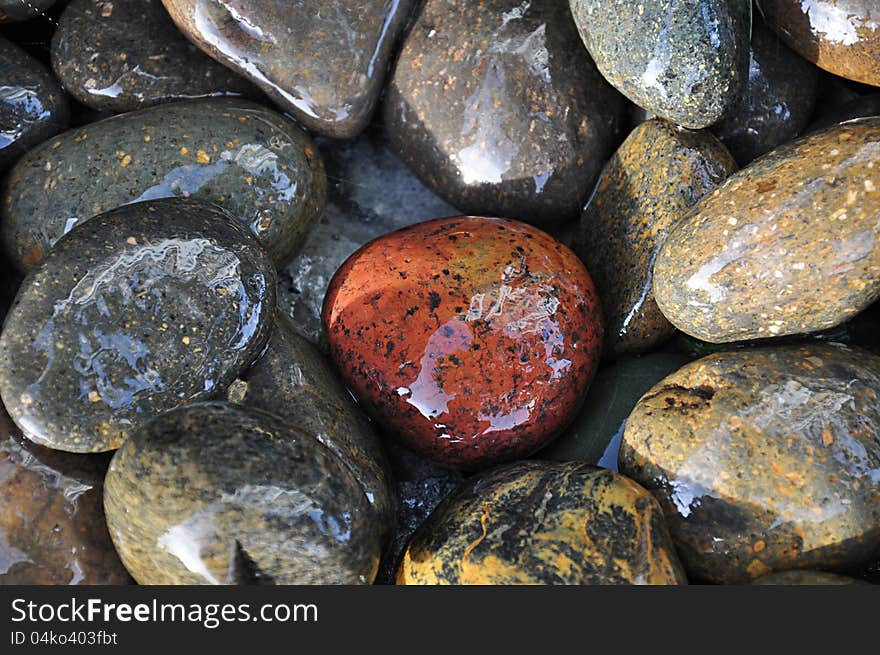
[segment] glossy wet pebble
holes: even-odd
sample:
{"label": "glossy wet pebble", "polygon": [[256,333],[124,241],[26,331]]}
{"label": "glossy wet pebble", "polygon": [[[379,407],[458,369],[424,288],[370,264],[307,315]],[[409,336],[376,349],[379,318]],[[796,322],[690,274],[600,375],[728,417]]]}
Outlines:
{"label": "glossy wet pebble", "polygon": [[175,23],[188,38],[214,58],[251,79],[285,111],[289,112],[315,133],[337,138],[353,138],[367,126],[378,101],[392,55],[392,49],[406,24],[415,1],[376,2],[372,0],[316,0],[308,2],[278,2],[274,0],[223,3],[204,0],[162,0]]}
{"label": "glossy wet pebble", "polygon": [[59,238],[77,224],[97,214],[128,203],[170,197],[193,198],[220,205],[241,219],[263,242],[277,265],[283,264],[296,251],[324,204],[326,181],[321,158],[310,138],[291,121],[257,104],[242,99],[210,98],[166,104],[122,115],[71,130],[30,151],[9,173],[0,204],[0,238],[11,261],[25,270],[40,261]]}
{"label": "glossy wet pebble", "polygon": [[694,207],[691,213],[677,225],[661,249],[654,267],[654,296],[662,312],[678,329],[707,342],[726,342],[818,331],[842,323],[880,297],[880,143],[880,117],[845,123],[782,146],[733,176]]}
{"label": "glossy wet pebble", "polygon": [[726,117],[712,127],[714,133],[730,151],[742,166],[778,146],[789,141],[801,133],[810,121],[816,101],[818,89],[818,70],[784,45],[758,18],[754,19],[750,44],[750,61],[748,78],[736,101]]}
{"label": "glossy wet pebble", "polygon": [[14,44],[0,36],[0,177],[21,156],[30,148],[66,128],[69,118],[69,110],[67,98],[60,86],[47,69],[38,61]]}
{"label": "glossy wet pebble", "polygon": [[49,9],[54,5],[56,0],[0,0],[0,24],[30,20],[42,17],[44,12]]}
{"label": "glossy wet pebble", "polygon": [[291,427],[287,421],[261,411],[223,403],[200,403],[168,412],[140,429],[114,456],[105,482],[105,508],[109,529],[124,564],[140,584],[356,584],[373,582],[379,558],[379,532],[362,490],[352,472],[315,439]]}
{"label": "glossy wet pebble", "polygon": [[761,7],[768,24],[774,28],[788,45],[807,60],[836,75],[874,86],[880,86],[880,17],[876,0],[761,0]]}
{"label": "glossy wet pebble", "polygon": [[653,353],[637,358],[625,358],[601,369],[592,384],[585,403],[572,423],[561,435],[548,446],[537,453],[535,457],[544,460],[564,461],[577,460],[595,464],[617,471],[617,455],[626,419],[644,393],[661,380],[691,360],[688,356],[675,353]]}
{"label": "glossy wet pebble", "polygon": [[661,502],[683,563],[692,577],[717,582],[738,583],[776,571],[798,568],[846,569],[866,564],[880,545],[880,357],[839,345],[808,344],[710,355],[687,365],[658,384],[642,398],[628,419],[620,452],[620,471],[649,488]]}
{"label": "glossy wet pebble", "polygon": [[130,578],[115,552],[104,519],[102,504],[103,479],[109,460],[106,456],[75,455],[42,448],[24,439],[4,411],[0,410],[0,585],[34,584],[49,585],[128,584]]}
{"label": "glossy wet pebble", "polygon": [[135,110],[165,101],[219,95],[257,95],[257,90],[243,78],[213,60],[187,41],[170,19],[160,0],[74,0],[68,4],[60,18],[52,42],[52,65],[59,79],[68,91],[81,102],[99,111],[118,113]]}
{"label": "glossy wet pebble", "polygon": [[665,525],[659,505],[642,487],[616,473],[576,462],[555,464],[539,462],[524,462],[495,469],[467,481],[462,487],[439,506],[411,540],[398,573],[397,584],[682,584],[686,581]]}
{"label": "glossy wet pebble", "polygon": [[0,340],[0,394],[12,418],[34,442],[57,449],[78,452],[103,451],[119,447],[133,428],[176,406],[222,393],[230,382],[256,359],[268,337],[275,297],[275,269],[257,241],[238,220],[218,208],[194,202],[168,199],[129,205],[101,215],[71,231],[24,282],[7,317]]}
{"label": "glossy wet pebble", "polygon": [[291,320],[280,312],[276,312],[271,336],[267,348],[258,361],[232,384],[227,395],[231,401],[270,412],[286,420],[303,432],[319,440],[352,471],[363,487],[364,493],[377,514],[377,520],[384,534],[390,532],[395,512],[386,458],[378,437],[345,388],[330,364],[316,346],[295,332]]}
{"label": "glossy wet pebble", "polygon": [[863,580],[843,575],[819,571],[808,571],[795,570],[769,574],[757,579],[751,584],[758,585],[789,586],[821,586],[864,585],[869,583]]}
{"label": "glossy wet pebble", "polygon": [[480,0],[472,2],[428,0],[423,6],[399,56],[384,105],[384,121],[390,145],[430,188],[463,212],[507,217],[545,225],[575,218],[608,156],[620,142],[626,101],[604,81],[580,43],[564,2],[520,2],[516,0]]}
{"label": "glossy wet pebble", "polygon": [[605,315],[606,337],[605,355],[612,357],[651,350],[672,335],[675,329],[663,315],[654,300],[652,269],[659,250],[669,232],[686,214],[689,208],[737,169],[736,161],[709,131],[694,132],[683,130],[665,121],[653,118],[636,127],[606,166],[597,188],[582,215],[575,249],[593,276]]}
{"label": "glossy wet pebble", "polygon": [[333,278],[324,304],[323,319],[332,357],[345,383],[382,426],[414,451],[442,463],[473,470],[524,456],[538,449],[571,421],[581,403],[600,356],[602,331],[600,311],[591,279],[576,255],[544,232],[520,222],[477,217],[459,217],[427,221],[370,242],[348,259]]}
{"label": "glossy wet pebble", "polygon": [[748,77],[749,42],[748,5],[742,0],[665,0],[635,4],[630,0],[570,0],[570,6],[582,39],[604,77],[632,101],[660,117],[693,129],[711,126],[730,111]]}

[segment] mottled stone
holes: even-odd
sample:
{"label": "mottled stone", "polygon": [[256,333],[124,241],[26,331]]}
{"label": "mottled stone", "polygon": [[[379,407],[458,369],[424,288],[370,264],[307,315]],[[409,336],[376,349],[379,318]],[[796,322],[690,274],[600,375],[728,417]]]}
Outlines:
{"label": "mottled stone", "polygon": [[392,539],[383,555],[376,581],[377,584],[394,584],[397,571],[408,543],[417,529],[428,517],[442,500],[458,487],[464,476],[459,472],[436,464],[415,454],[392,441],[388,443],[388,452],[396,488],[397,500],[396,528]]}
{"label": "mottled stone", "polygon": [[324,204],[326,180],[320,155],[309,137],[291,121],[248,100],[222,98],[208,98],[161,105],[114,117],[67,132],[29,152],[10,172],[0,198],[0,237],[11,261],[25,270],[43,259],[53,244],[75,225],[105,211],[130,203],[169,197],[192,198],[218,204],[240,218],[265,245],[277,266],[287,261],[297,249]]}
{"label": "mottled stone", "polygon": [[865,117],[880,116],[880,93],[863,96],[857,96],[845,103],[830,108],[818,114],[816,119],[808,128],[808,132],[818,131],[842,122]]}
{"label": "mottled stone", "polygon": [[640,398],[658,382],[691,360],[689,356],[673,353],[654,353],[642,357],[622,359],[612,365],[601,369],[592,383],[584,405],[570,426],[554,441],[535,455],[538,459],[560,461],[578,460],[614,470],[618,468],[618,451],[626,420]]}
{"label": "mottled stone", "polygon": [[731,152],[740,165],[744,166],[761,155],[791,140],[801,133],[810,121],[817,99],[819,71],[784,45],[757,17],[753,25],[748,79],[726,117],[712,127],[714,133]]}
{"label": "mottled stone", "polygon": [[67,6],[59,21],[52,43],[52,65],[61,83],[77,100],[99,111],[118,113],[136,110],[166,101],[221,95],[243,95],[256,96],[259,92],[246,80],[210,58],[189,42],[179,32],[159,0],[72,0]]}
{"label": "mottled stone", "polygon": [[751,583],[755,585],[792,586],[819,586],[864,585],[870,583],[859,579],[832,573],[817,571],[794,570],[769,574],[761,577]]}
{"label": "mottled stone", "polygon": [[377,130],[368,130],[353,142],[318,142],[327,168],[328,188],[326,208],[310,231],[302,247],[287,267],[279,272],[278,303],[293,320],[297,331],[316,343],[320,340],[322,303],[332,276],[348,257],[368,241],[416,222],[438,217],[455,215],[457,211],[426,188],[390,150]]}
{"label": "mottled stone", "polygon": [[42,17],[45,11],[52,7],[56,0],[0,0],[0,24],[24,21],[36,18]]}
{"label": "mottled stone", "polygon": [[625,100],[604,81],[580,43],[564,2],[521,2],[517,0],[476,0],[472,2],[426,0],[404,45],[384,102],[384,120],[389,142],[396,152],[432,190],[466,213],[501,216],[546,225],[576,218],[607,157],[618,144],[625,121]]}
{"label": "mottled stone", "polygon": [[277,0],[229,0],[220,3],[207,0],[162,0],[175,23],[197,45],[214,58],[251,79],[275,102],[314,132],[336,138],[352,138],[367,126],[377,103],[392,56],[392,48],[405,27],[416,0],[380,2],[373,0],[319,0],[284,2]]}
{"label": "mottled stone", "polygon": [[663,315],[654,300],[652,269],[659,250],[669,232],[686,214],[689,208],[736,170],[737,166],[730,154],[709,131],[690,132],[658,119],[652,119],[636,127],[606,166],[599,183],[581,217],[579,235],[575,249],[594,279],[604,312],[606,332],[605,355],[611,357],[648,351],[669,338],[676,330]]}
{"label": "mottled stone", "polygon": [[716,582],[738,583],[776,571],[817,568],[839,570],[866,564],[880,544],[880,357],[839,345],[808,344],[803,345],[714,354],[687,365],[648,391],[628,418],[620,453],[620,471],[650,489],[661,502],[682,560],[690,576]]}
{"label": "mottled stone", "polygon": [[819,331],[845,322],[880,296],[880,117],[846,123],[800,139],[775,150],[733,176],[697,204],[689,215],[677,224],[662,247],[654,267],[654,296],[663,314],[680,330],[709,342],[726,342]]}
{"label": "mottled stone", "polygon": [[59,84],[42,64],[15,45],[0,36],[0,176],[22,155],[30,148],[66,128],[69,118],[68,102]]}
{"label": "mottled stone", "polygon": [[127,584],[130,580],[112,545],[103,515],[102,496],[103,479],[109,460],[107,456],[70,454],[41,448],[23,438],[0,407],[0,585],[36,584],[83,585],[108,584]]}
{"label": "mottled stone", "polygon": [[323,322],[333,360],[348,387],[383,428],[413,450],[436,461],[461,468],[476,469],[528,455],[556,435],[575,417],[600,357],[602,330],[600,311],[593,284],[582,263],[572,251],[539,229],[513,220],[473,217],[457,217],[424,222],[398,231],[367,244],[345,262],[331,281],[323,309]]}
{"label": "mottled stone", "polygon": [[748,3],[743,0],[665,0],[639,3],[637,10],[632,0],[570,0],[571,9],[581,37],[604,77],[629,99],[660,117],[693,129],[709,127],[730,111],[748,77],[749,44]]}
{"label": "mottled stone", "polygon": [[0,394],[12,418],[30,439],[48,447],[76,452],[104,451],[119,447],[131,430],[170,408],[218,394],[258,357],[268,338],[275,298],[275,271],[263,248],[239,221],[217,207],[189,201],[170,199],[128,205],[98,216],[71,231],[26,278],[7,317],[0,340]]}
{"label": "mottled stone", "polygon": [[398,573],[397,584],[681,584],[686,582],[657,502],[640,486],[618,474],[582,463],[522,462],[492,470],[470,480],[436,509],[411,540]]}
{"label": "mottled stone", "polygon": [[315,439],[291,427],[287,421],[258,410],[217,402],[195,404],[170,411],[140,428],[113,457],[105,484],[105,510],[111,535],[124,564],[140,584],[361,584],[373,582],[380,554],[379,533],[363,491],[351,471]]}
{"label": "mottled stone", "polygon": [[272,334],[265,352],[229,389],[228,396],[230,401],[270,412],[282,418],[302,432],[319,440],[352,471],[377,515],[382,534],[390,533],[395,511],[385,453],[367,418],[362,414],[322,353],[309,341],[295,332],[291,321],[281,311],[276,311]]}
{"label": "mottled stone", "polygon": [[762,11],[768,23],[790,47],[807,60],[836,75],[874,86],[880,86],[880,17],[876,0],[761,0]]}

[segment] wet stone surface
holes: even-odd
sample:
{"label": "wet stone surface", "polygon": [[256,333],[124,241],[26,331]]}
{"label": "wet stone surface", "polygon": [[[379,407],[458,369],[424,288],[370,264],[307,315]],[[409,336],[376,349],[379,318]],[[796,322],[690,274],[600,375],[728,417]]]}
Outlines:
{"label": "wet stone surface", "polygon": [[749,43],[748,4],[740,0],[699,0],[688,2],[669,0],[641,3],[637,12],[631,0],[570,0],[570,6],[582,39],[603,75],[620,91],[638,105],[663,118],[693,129],[708,127],[729,112],[748,77]]}
{"label": "wet stone surface", "polygon": [[477,469],[530,454],[566,427],[578,409],[600,358],[602,331],[600,310],[592,282],[575,253],[545,233],[524,223],[490,218],[458,217],[430,221],[397,231],[362,248],[341,267],[331,283],[324,306],[323,321],[333,360],[342,378],[384,430],[415,451],[438,462],[467,469]]}
{"label": "wet stone surface", "polygon": [[880,294],[880,146],[880,117],[842,124],[782,146],[731,177],[694,207],[691,213],[675,227],[661,249],[654,267],[654,296],[663,314],[680,330],[708,342],[727,342],[811,332],[837,326],[876,300]]}
{"label": "wet stone surface", "polygon": [[190,39],[214,58],[251,79],[285,111],[289,112],[315,133],[336,138],[353,138],[367,126],[378,101],[392,57],[392,48],[403,30],[415,4],[415,0],[398,0],[394,2],[376,2],[372,0],[328,0],[285,2],[273,0],[231,0],[221,3],[210,0],[162,0],[176,24]]}
{"label": "wet stone surface", "polygon": [[682,584],[686,581],[665,526],[660,507],[647,491],[619,474],[582,463],[523,462],[492,470],[471,479],[439,506],[411,540],[398,573],[397,584]]}
{"label": "wet stone surface", "polygon": [[0,36],[0,177],[21,156],[30,148],[66,128],[69,118],[69,108],[66,96],[58,83],[41,63],[14,44]]}
{"label": "wet stone surface", "polygon": [[395,513],[394,503],[385,454],[378,437],[345,388],[330,364],[316,346],[295,332],[291,320],[280,312],[276,312],[271,336],[266,350],[255,364],[240,376],[228,391],[229,400],[275,414],[322,443],[350,469],[362,485],[364,493],[375,511],[383,534],[390,533]]}
{"label": "wet stone surface", "polygon": [[103,479],[110,457],[98,455],[76,455],[42,448],[24,439],[4,411],[0,408],[0,585],[38,584],[43,585],[73,585],[128,584],[131,580],[115,552],[105,523],[102,505]]}
{"label": "wet stone surface", "polygon": [[605,356],[613,358],[627,353],[635,354],[653,349],[672,335],[675,329],[663,315],[654,300],[652,270],[658,252],[668,233],[698,200],[738,169],[730,154],[709,131],[694,132],[683,130],[665,121],[653,118],[635,128],[608,163],[597,187],[582,215],[575,249],[593,278],[602,304],[606,330]]}
{"label": "wet stone surface", "polygon": [[880,14],[875,0],[762,0],[761,7],[769,25],[801,56],[833,74],[870,85],[880,86],[880,67],[877,62],[880,57]]}
{"label": "wet stone surface", "polygon": [[96,217],[70,233],[25,280],[8,315],[0,339],[0,396],[13,419],[29,438],[42,445],[74,452],[106,451],[119,447],[132,429],[171,408],[223,392],[228,384],[257,358],[268,338],[275,298],[275,270],[254,237],[235,218],[213,206],[173,199],[129,205]]}
{"label": "wet stone surface", "polygon": [[481,0],[465,3],[448,0],[428,0],[423,6],[401,52],[384,102],[384,122],[391,147],[429,187],[464,213],[501,216],[548,226],[576,218],[604,163],[622,138],[626,107],[625,100],[604,81],[580,43],[565,2],[520,2],[516,0]]}
{"label": "wet stone surface", "polygon": [[457,211],[426,188],[390,150],[377,130],[369,130],[356,140],[348,142],[320,140],[318,144],[326,164],[328,184],[326,209],[313,226],[300,250],[287,267],[279,272],[278,302],[280,307],[292,318],[297,331],[317,344],[320,340],[322,303],[332,276],[350,255],[370,240],[411,224],[437,217],[456,215]]}
{"label": "wet stone surface", "polygon": [[637,358],[625,358],[601,369],[592,383],[584,405],[570,426],[554,441],[535,455],[536,459],[561,461],[578,460],[614,470],[618,468],[618,451],[626,420],[640,398],[658,382],[691,360],[688,356],[675,353],[653,353]]}
{"label": "wet stone surface", "polygon": [[30,151],[10,172],[0,198],[0,236],[11,262],[25,270],[41,260],[63,234],[94,215],[128,203],[171,197],[192,198],[218,204],[240,218],[266,246],[277,266],[286,262],[295,253],[325,203],[326,180],[320,155],[310,138],[290,120],[247,100],[211,98],[166,104],[115,117],[69,131]]}
{"label": "wet stone surface", "polygon": [[643,397],[627,420],[620,456],[620,471],[649,488],[661,502],[680,556],[691,578],[737,584],[772,572],[798,568],[845,570],[865,564],[880,545],[880,389],[880,357],[839,345],[811,344],[715,354],[691,363],[658,384]]}
{"label": "wet stone surface", "polygon": [[377,569],[380,550],[378,530],[361,487],[349,469],[315,439],[289,426],[287,421],[258,410],[218,402],[193,404],[167,413],[143,427],[114,455],[106,480],[105,509],[111,535],[124,564],[140,584],[362,584],[372,582]]}
{"label": "wet stone surface", "polygon": [[0,24],[31,20],[41,17],[44,11],[48,10],[54,5],[56,0],[0,0]]}
{"label": "wet stone surface", "polygon": [[57,75],[67,90],[81,102],[97,110],[118,113],[130,111],[171,100],[220,95],[245,95],[256,97],[260,92],[243,78],[213,60],[187,41],[170,19],[160,0],[71,0],[59,21],[52,43],[52,64]]}
{"label": "wet stone surface", "polygon": [[738,98],[724,119],[712,127],[712,131],[732,153],[740,165],[744,166],[759,156],[792,139],[802,132],[811,119],[818,91],[818,70],[784,45],[757,17],[753,22],[750,46],[750,61],[748,78]]}

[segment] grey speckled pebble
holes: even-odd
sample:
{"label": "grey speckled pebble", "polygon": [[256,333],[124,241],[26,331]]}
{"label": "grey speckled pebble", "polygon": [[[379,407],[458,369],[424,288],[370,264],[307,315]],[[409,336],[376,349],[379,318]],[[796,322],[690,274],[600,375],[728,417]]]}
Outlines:
{"label": "grey speckled pebble", "polygon": [[383,534],[390,532],[395,510],[384,451],[367,418],[361,413],[329,363],[315,345],[296,333],[290,319],[278,310],[267,349],[260,359],[231,386],[228,394],[231,401],[264,410],[283,418],[303,432],[316,438],[333,452],[356,476],[377,515],[377,522]]}
{"label": "grey speckled pebble", "polygon": [[97,217],[72,231],[25,280],[7,317],[0,341],[0,395],[12,418],[29,438],[44,446],[76,452],[104,451],[119,447],[133,428],[176,406],[222,393],[231,381],[256,359],[268,339],[275,298],[275,269],[255,238],[233,217],[218,208],[190,201],[168,199],[125,206]]}
{"label": "grey speckled pebble", "polygon": [[68,101],[57,81],[41,63],[12,43],[0,36],[0,175],[30,148],[66,128],[69,117]]}
{"label": "grey speckled pebble", "polygon": [[811,118],[817,97],[819,70],[792,51],[756,18],[753,27],[748,81],[727,117],[712,127],[712,131],[728,148],[740,165],[744,166],[759,156],[796,137],[806,126]]}
{"label": "grey speckled pebble", "polygon": [[255,103],[243,99],[209,98],[169,103],[117,116],[67,132],[31,150],[10,172],[0,197],[0,237],[11,261],[24,270],[41,260],[54,243],[77,223],[126,203],[176,196],[216,203],[242,219],[266,246],[276,265],[281,265],[296,251],[325,202],[326,180],[320,155],[310,138],[290,120]]}
{"label": "grey speckled pebble", "polygon": [[288,426],[287,422],[261,411],[218,402],[195,404],[169,412],[141,428],[114,456],[105,483],[105,512],[112,537],[124,564],[140,584],[353,584],[373,582],[380,557],[379,532],[360,487],[352,473],[317,440]]}
{"label": "grey speckled pebble", "polygon": [[637,104],[661,117],[690,128],[704,128],[721,119],[732,106],[748,76],[748,3],[742,0],[658,0],[635,3],[631,0],[570,0],[570,6],[582,38],[602,74],[619,90]]}
{"label": "grey speckled pebble", "polygon": [[187,41],[177,29],[159,0],[72,0],[64,10],[52,41],[52,66],[65,88],[81,102],[97,110],[116,113],[134,110],[169,100],[218,95],[259,95],[259,91],[243,78],[213,60]]}

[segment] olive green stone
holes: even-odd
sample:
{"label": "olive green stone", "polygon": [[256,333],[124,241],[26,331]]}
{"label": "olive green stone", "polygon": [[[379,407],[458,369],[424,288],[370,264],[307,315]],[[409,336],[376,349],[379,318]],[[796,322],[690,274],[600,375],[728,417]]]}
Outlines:
{"label": "olive green stone", "polygon": [[867,564],[880,545],[880,357],[838,344],[809,344],[714,354],[688,364],[659,383],[641,399],[628,419],[620,452],[620,470],[652,491],[663,507],[680,556],[690,577],[716,582],[741,583],[775,571],[816,568],[844,571]]}
{"label": "olive green stone", "polygon": [[551,463],[528,461],[505,466],[473,477],[442,502],[412,538],[398,572],[397,584],[559,584],[576,585],[615,584],[681,584],[686,582],[664,522],[661,508],[644,488],[617,473],[577,462]]}
{"label": "olive green stone", "polygon": [[98,455],[76,455],[42,448],[23,438],[0,407],[0,585],[71,585],[128,584],[130,579],[115,551],[106,528],[102,505],[102,486],[110,457]]}
{"label": "olive green stone", "polygon": [[659,250],[668,233],[686,214],[689,208],[736,170],[737,165],[725,147],[708,131],[686,131],[658,118],[641,123],[636,127],[606,165],[596,189],[582,215],[575,250],[585,264],[596,286],[605,314],[606,337],[603,349],[606,358],[641,353],[652,349],[670,337],[676,330],[663,315],[654,300],[652,269]]}
{"label": "olive green stone", "polygon": [[635,3],[631,0],[570,0],[571,10],[583,41],[605,78],[632,101],[660,117],[693,129],[709,127],[730,111],[748,77],[749,51],[748,3],[742,0],[658,0]]}
{"label": "olive green stone", "polygon": [[317,440],[291,427],[289,422],[259,410],[216,402],[192,404],[166,413],[140,428],[113,457],[105,482],[104,505],[111,536],[123,562],[139,584],[361,584],[373,582],[380,554],[379,531],[360,484],[349,469]]}
{"label": "olive green stone", "polygon": [[302,432],[319,440],[349,468],[360,483],[370,504],[377,514],[377,521],[383,534],[390,533],[395,511],[385,453],[379,440],[366,417],[359,410],[352,397],[339,380],[335,371],[316,346],[295,332],[291,320],[280,311],[276,311],[272,335],[267,348],[259,360],[230,387],[228,395],[230,401],[267,411],[283,418]]}
{"label": "olive green stone", "polygon": [[708,342],[728,342],[812,332],[840,325],[880,297],[880,117],[847,122],[780,147],[731,177],[717,189],[703,198],[670,234],[660,250],[654,269],[654,296],[663,314],[680,330]]}
{"label": "olive green stone", "polygon": [[215,59],[252,80],[285,111],[316,133],[335,138],[353,138],[368,125],[378,101],[393,54],[393,46],[405,28],[416,0],[381,2],[374,0],[227,0],[221,3],[202,0],[163,0],[165,7],[180,30],[194,43]]}
{"label": "olive green stone", "polygon": [[169,197],[194,198],[219,205],[240,218],[265,245],[277,266],[285,263],[295,252],[324,205],[326,180],[320,155],[309,137],[290,120],[257,104],[242,99],[209,98],[165,104],[114,117],[71,130],[34,148],[10,171],[0,198],[0,237],[8,257],[17,267],[27,269],[43,259],[57,240],[74,226],[100,213],[130,203]]}
{"label": "olive green stone", "polygon": [[601,369],[591,385],[582,409],[569,427],[554,441],[535,455],[536,459],[562,461],[578,460],[617,470],[617,451],[627,418],[643,394],[665,377],[690,361],[690,357],[673,353],[654,353],[637,358],[625,358]]}
{"label": "olive green stone", "polygon": [[66,7],[58,22],[51,46],[52,65],[60,81],[77,100],[97,110],[118,113],[134,110],[168,101],[219,95],[247,95],[255,98],[260,92],[243,78],[213,60],[188,41],[177,29],[159,0],[114,0],[110,2],[91,0],[72,0]]}
{"label": "olive green stone", "polygon": [[76,452],[106,451],[119,447],[131,430],[174,406],[218,395],[258,357],[268,339],[275,299],[275,271],[269,258],[251,233],[234,217],[215,206],[175,198],[128,205],[93,218],[72,230],[26,278],[7,316],[0,339],[0,396],[13,419],[29,439],[47,447]]}

